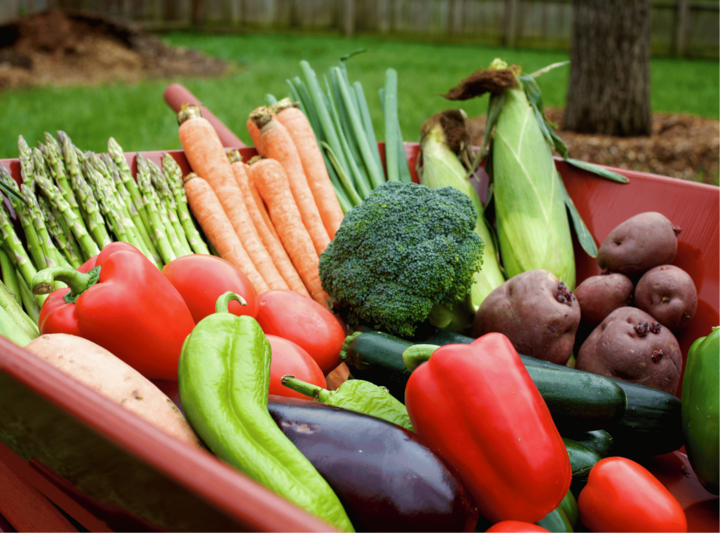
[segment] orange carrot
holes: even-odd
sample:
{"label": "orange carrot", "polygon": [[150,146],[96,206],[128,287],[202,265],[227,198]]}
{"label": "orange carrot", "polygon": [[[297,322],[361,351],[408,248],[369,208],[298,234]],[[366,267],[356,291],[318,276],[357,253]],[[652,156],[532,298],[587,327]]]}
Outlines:
{"label": "orange carrot", "polygon": [[305,114],[299,109],[294,107],[289,98],[283,98],[273,107],[276,112],[276,118],[286,128],[298,151],[304,173],[329,237],[332,240],[342,221],[344,216],[328,174],[326,166],[311,126]]}
{"label": "orange carrot", "polygon": [[268,252],[279,271],[291,290],[309,297],[308,292],[279,239],[272,235],[261,215],[251,194],[248,176],[252,168],[247,167],[241,160],[238,151],[231,158],[231,165],[237,182],[243,192],[249,213]]}
{"label": "orange carrot", "polygon": [[259,294],[270,289],[253,264],[225,213],[214,191],[206,181],[192,172],[185,179],[184,189],[192,212],[200,225],[207,238],[222,258],[226,260],[247,276]]}
{"label": "orange carrot", "polygon": [[246,126],[250,137],[253,143],[258,154],[262,155],[261,138],[261,131],[259,127],[252,121],[251,116],[261,109],[261,107],[251,113],[251,114],[248,118]]}
{"label": "orange carrot", "polygon": [[259,236],[247,209],[242,192],[238,186],[226,155],[218,136],[211,124],[201,116],[199,107],[193,105],[187,106],[183,105],[183,109],[178,114],[179,136],[186,157],[195,173],[206,180],[212,188],[221,204],[224,211],[248,255],[270,289],[288,289],[287,284],[279,273]]}
{"label": "orange carrot", "polygon": [[[250,188],[257,207],[270,232],[279,240],[280,240],[275,228],[267,212],[266,206],[255,186],[251,176],[249,174],[248,179]],[[254,162],[264,159],[261,155],[256,155],[248,160],[246,166],[252,166]]]}
{"label": "orange carrot", "polygon": [[314,248],[312,240],[302,221],[300,212],[290,190],[288,177],[282,165],[274,159],[265,159],[253,165],[252,176],[260,194],[267,205],[269,213],[283,244],[297,271],[314,300],[326,307],[329,297],[322,288],[319,273],[319,258]]}
{"label": "orange carrot", "polygon": [[298,152],[286,128],[278,120],[272,120],[270,112],[267,108],[261,108],[260,112],[254,113],[250,116],[257,126],[261,128],[261,137],[263,150],[266,157],[277,160],[284,168],[288,178],[291,192],[302,218],[302,222],[309,233],[318,257],[331,241],[325,228],[312,192],[309,187]]}

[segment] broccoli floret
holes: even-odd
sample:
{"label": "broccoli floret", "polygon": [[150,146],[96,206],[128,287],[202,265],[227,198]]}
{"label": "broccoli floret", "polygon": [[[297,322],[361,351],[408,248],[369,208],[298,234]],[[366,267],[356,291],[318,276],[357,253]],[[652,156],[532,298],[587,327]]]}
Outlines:
{"label": "broccoli floret", "polygon": [[323,288],[335,300],[348,323],[368,322],[397,335],[406,336],[412,335],[418,324],[424,321],[434,306],[440,304],[451,305],[464,299],[469,292],[475,273],[481,269],[483,242],[474,231],[478,215],[469,197],[452,187],[434,189],[416,184],[391,181],[375,189],[364,202],[347,213],[334,238],[320,257],[319,272]]}

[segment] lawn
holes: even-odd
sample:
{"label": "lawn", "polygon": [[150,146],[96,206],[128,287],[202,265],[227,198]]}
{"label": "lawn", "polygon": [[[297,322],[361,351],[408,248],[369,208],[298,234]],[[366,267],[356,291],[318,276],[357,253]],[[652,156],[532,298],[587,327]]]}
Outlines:
{"label": "lawn", "polygon": [[[527,73],[568,58],[568,53],[555,51],[513,50],[495,47],[423,43],[365,37],[345,38],[335,36],[268,34],[225,35],[219,36],[178,33],[164,36],[172,45],[193,47],[234,62],[236,66],[231,74],[216,79],[178,79],[206,104],[225,123],[249,144],[245,123],[250,111],[263,103],[267,92],[280,97],[287,94],[286,78],[300,75],[299,60],[307,59],[320,77],[346,53],[366,47],[370,52],[352,58],[347,65],[350,78],[363,84],[378,135],[382,141],[382,121],[377,91],[384,83],[385,70],[389,67],[397,69],[399,84],[399,113],[404,139],[417,141],[421,124],[429,115],[458,105],[439,96],[475,69],[488,65],[496,56],[522,66]],[[0,157],[17,156],[17,137],[20,133],[32,144],[41,139],[44,131],[65,130],[81,149],[105,152],[107,139],[113,135],[126,151],[179,148],[175,116],[162,100],[163,89],[172,81],[147,81],[136,84],[118,84],[88,87],[71,87],[0,91],[0,103],[3,112],[0,122]],[[654,111],[689,113],[717,119],[719,112],[719,70],[717,61],[657,59],[652,62],[652,107]],[[563,67],[540,77],[538,81],[543,91],[545,105],[563,107],[567,93],[568,67]],[[486,98],[459,104],[471,116],[485,114]]]}

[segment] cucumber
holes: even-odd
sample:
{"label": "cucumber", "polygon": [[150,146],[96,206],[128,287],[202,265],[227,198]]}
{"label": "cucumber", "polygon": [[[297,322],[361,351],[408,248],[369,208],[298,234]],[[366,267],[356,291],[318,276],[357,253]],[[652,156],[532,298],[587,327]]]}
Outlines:
{"label": "cucumber", "polygon": [[569,434],[566,437],[598,453],[603,458],[613,455],[613,449],[614,443],[613,438],[606,430],[597,430],[583,433]]}
{"label": "cucumber", "polygon": [[605,428],[618,422],[623,416],[626,406],[626,398],[624,392],[610,379],[584,372],[576,372],[567,375],[548,368],[525,365],[527,370],[546,403],[558,430],[562,434],[581,431],[590,431]]}
{"label": "cucumber", "polygon": [[[546,368],[526,365],[527,370],[544,399],[560,432],[590,431],[611,425],[622,417],[625,406],[625,395],[613,381],[593,374],[572,371],[571,377]],[[340,357],[347,365],[351,374],[355,378],[367,380],[377,385],[386,387],[393,396],[404,403],[404,389],[410,374],[403,363],[402,354],[411,343],[381,332],[365,332],[354,334],[347,338]]]}
{"label": "cucumber", "polygon": [[580,522],[580,518],[578,506],[574,496],[571,490],[568,491],[565,497],[562,501],[560,505],[568,519],[573,530],[577,529]]}
{"label": "cucumber", "polygon": [[572,479],[570,488],[573,494],[577,497],[586,484],[591,470],[597,462],[603,458],[597,452],[567,438],[563,438],[569,458],[572,470]]}
{"label": "cucumber", "polygon": [[536,523],[536,525],[540,526],[552,533],[573,533],[574,531],[568,517],[567,516],[561,506],[559,506],[549,513],[541,520]]}

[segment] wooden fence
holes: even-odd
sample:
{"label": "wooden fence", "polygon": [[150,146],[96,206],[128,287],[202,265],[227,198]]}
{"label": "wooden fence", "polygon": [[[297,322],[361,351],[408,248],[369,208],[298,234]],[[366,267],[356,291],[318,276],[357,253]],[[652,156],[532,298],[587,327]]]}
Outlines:
{"label": "wooden fence", "polygon": [[[0,23],[21,15],[53,7],[90,10],[139,22],[149,30],[161,31],[187,29],[215,31],[272,30],[334,31],[350,35],[355,33],[405,36],[436,41],[461,41],[471,43],[540,48],[569,48],[572,20],[572,0],[0,0]],[[655,54],[672,54],[680,56],[718,56],[720,10],[717,1],[652,0],[652,43]]]}

